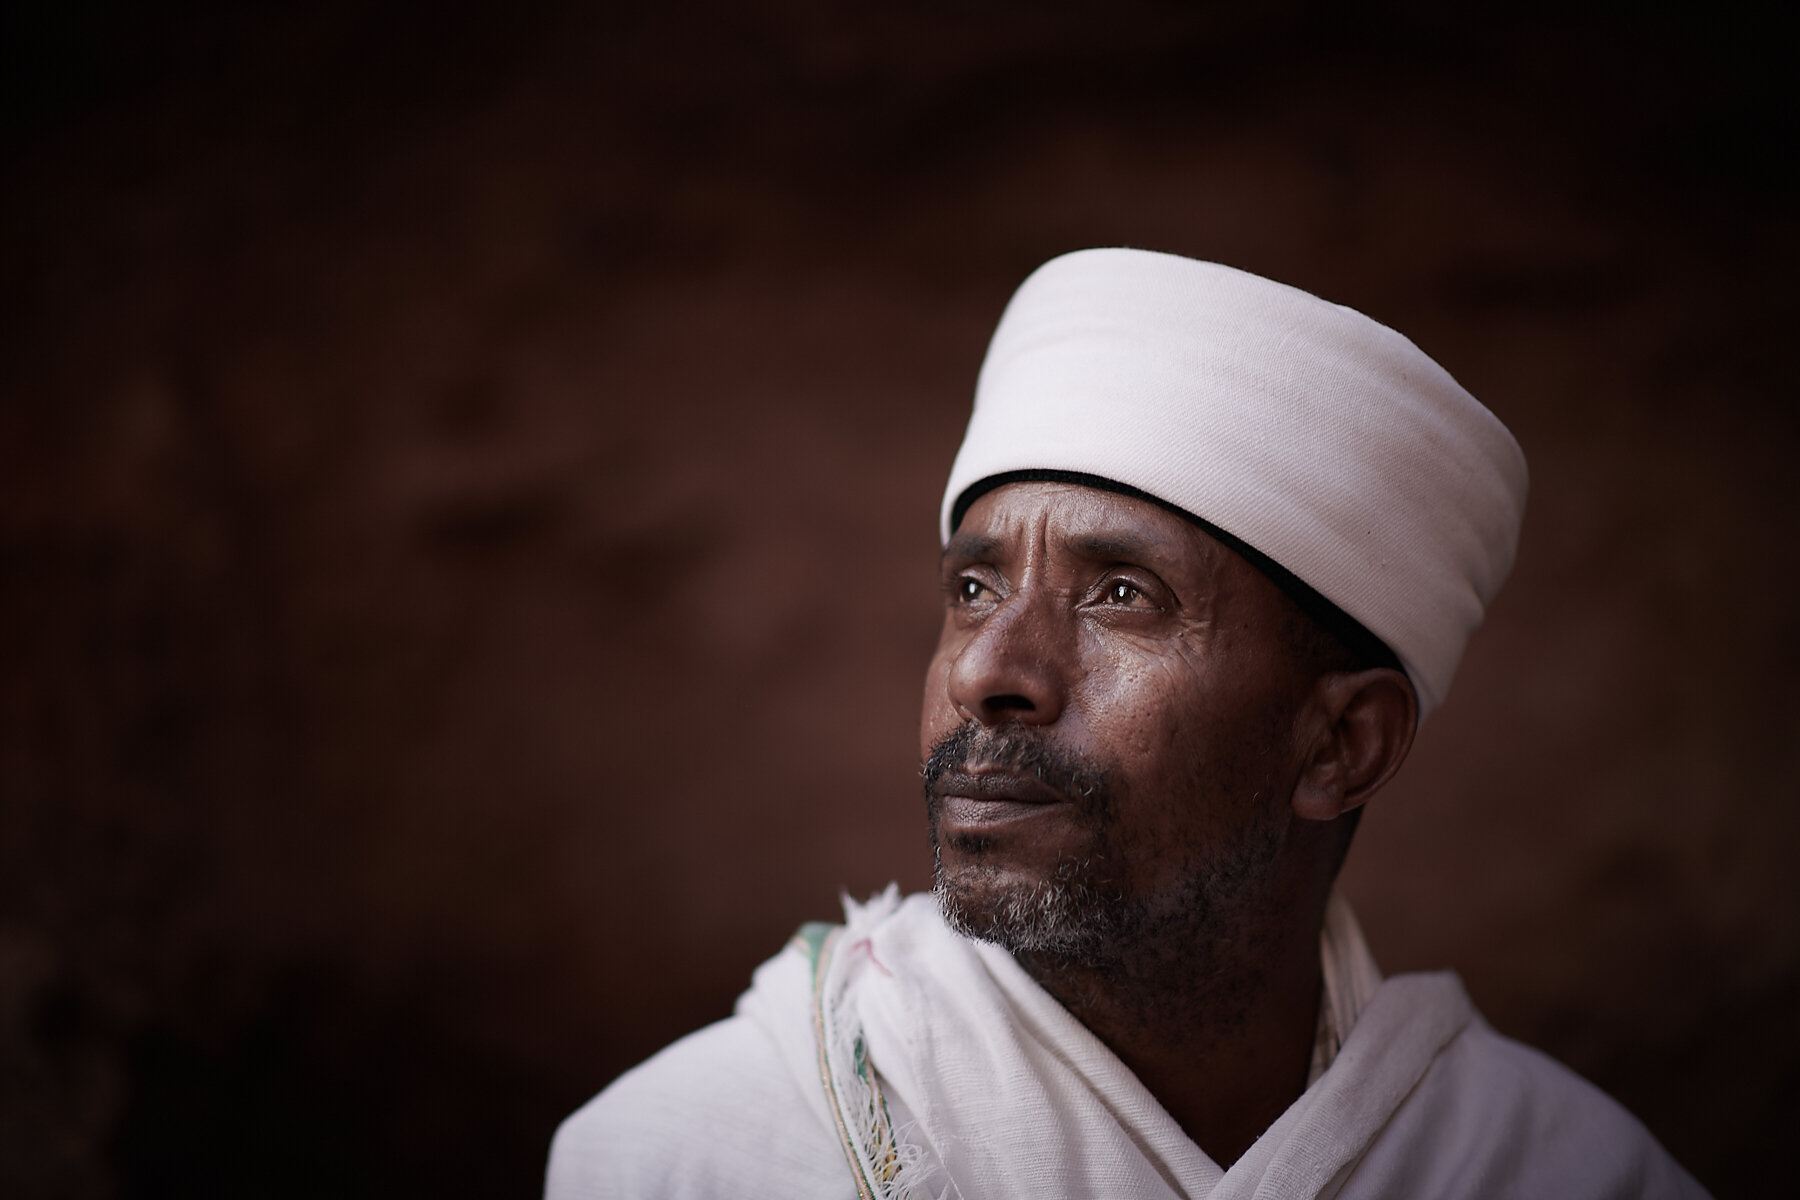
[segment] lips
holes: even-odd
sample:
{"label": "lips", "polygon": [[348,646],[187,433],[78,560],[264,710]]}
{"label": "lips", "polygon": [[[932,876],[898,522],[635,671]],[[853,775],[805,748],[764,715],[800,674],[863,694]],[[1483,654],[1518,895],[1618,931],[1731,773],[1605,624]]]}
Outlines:
{"label": "lips", "polygon": [[933,782],[932,793],[945,798],[953,796],[986,801],[1008,801],[1029,804],[1046,804],[1067,802],[1068,798],[1062,791],[1034,776],[1008,770],[976,767],[972,768],[954,768],[945,772]]}
{"label": "lips", "polygon": [[952,729],[933,744],[921,769],[934,836],[947,834],[951,843],[971,837],[984,844],[1004,826],[1060,819],[1090,824],[1103,819],[1111,800],[1105,772],[1076,752],[1053,743],[1043,730],[1010,723],[990,728],[971,721]]}
{"label": "lips", "polygon": [[1069,797],[1053,786],[1034,777],[1009,771],[977,768],[948,770],[934,781],[930,791],[944,818],[951,824],[964,827],[993,826],[1036,816],[1055,806],[1068,803]]}

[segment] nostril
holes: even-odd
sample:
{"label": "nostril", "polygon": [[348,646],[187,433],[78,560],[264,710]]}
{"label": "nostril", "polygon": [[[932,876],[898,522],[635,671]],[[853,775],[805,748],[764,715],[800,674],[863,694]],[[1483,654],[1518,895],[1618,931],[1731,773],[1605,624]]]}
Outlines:
{"label": "nostril", "polygon": [[1035,704],[1025,696],[1018,694],[1002,694],[985,698],[984,705],[989,711],[1003,711],[1014,710],[1030,712],[1036,709]]}

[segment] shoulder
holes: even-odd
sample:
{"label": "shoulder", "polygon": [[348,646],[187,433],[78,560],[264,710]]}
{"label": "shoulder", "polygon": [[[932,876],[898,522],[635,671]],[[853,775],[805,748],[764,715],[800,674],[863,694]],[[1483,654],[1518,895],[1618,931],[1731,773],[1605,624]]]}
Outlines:
{"label": "shoulder", "polygon": [[1604,1197],[1705,1197],[1705,1191],[1668,1155],[1638,1120],[1603,1092],[1545,1054],[1499,1034],[1478,1017],[1446,1043],[1355,1170],[1344,1194],[1381,1194]]}
{"label": "shoulder", "polygon": [[841,1200],[857,1193],[820,1075],[815,995],[821,974],[836,945],[878,934],[902,934],[927,921],[928,910],[916,904],[904,906],[894,888],[865,904],[846,903],[846,926],[814,924],[803,927],[782,951],[757,969],[733,1016],[687,1036],[624,1075],[562,1123],[552,1143],[546,1183],[546,1200],[595,1200],[614,1197],[684,1200],[728,1195],[756,1200]]}
{"label": "shoulder", "polygon": [[779,1039],[759,1019],[741,1013],[689,1035],[624,1075],[563,1122],[552,1143],[546,1182],[546,1200],[597,1200],[601,1198],[695,1198],[725,1195],[840,1199],[854,1193],[845,1159]]}

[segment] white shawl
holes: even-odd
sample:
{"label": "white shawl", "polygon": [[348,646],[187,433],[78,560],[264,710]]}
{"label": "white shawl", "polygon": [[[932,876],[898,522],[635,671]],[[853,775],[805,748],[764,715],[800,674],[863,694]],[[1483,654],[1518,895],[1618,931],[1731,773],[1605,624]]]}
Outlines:
{"label": "white shawl", "polygon": [[784,953],[759,968],[734,1017],[688,1038],[626,1076],[564,1124],[552,1149],[548,1197],[942,1197],[981,1200],[1054,1197],[1239,1198],[1450,1196],[1704,1196],[1638,1123],[1605,1096],[1547,1058],[1493,1033],[1474,1011],[1454,974],[1411,975],[1380,982],[1346,905],[1334,900],[1322,946],[1331,1021],[1348,1032],[1334,1062],[1228,1171],[1211,1161],[1107,1048],[1033,981],[1005,951],[960,937],[944,925],[929,895],[902,900],[892,890],[865,906],[848,905],[845,926],[809,926]]}

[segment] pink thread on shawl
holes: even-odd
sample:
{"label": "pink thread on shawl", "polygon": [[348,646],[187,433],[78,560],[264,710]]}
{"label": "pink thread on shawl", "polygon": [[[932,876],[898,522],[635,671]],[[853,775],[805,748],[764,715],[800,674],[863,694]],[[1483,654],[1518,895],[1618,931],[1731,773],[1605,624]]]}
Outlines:
{"label": "pink thread on shawl", "polygon": [[860,951],[866,955],[871,963],[885,976],[892,978],[892,973],[885,965],[880,962],[873,949],[871,939],[866,936],[857,938],[846,948],[852,952]]}

